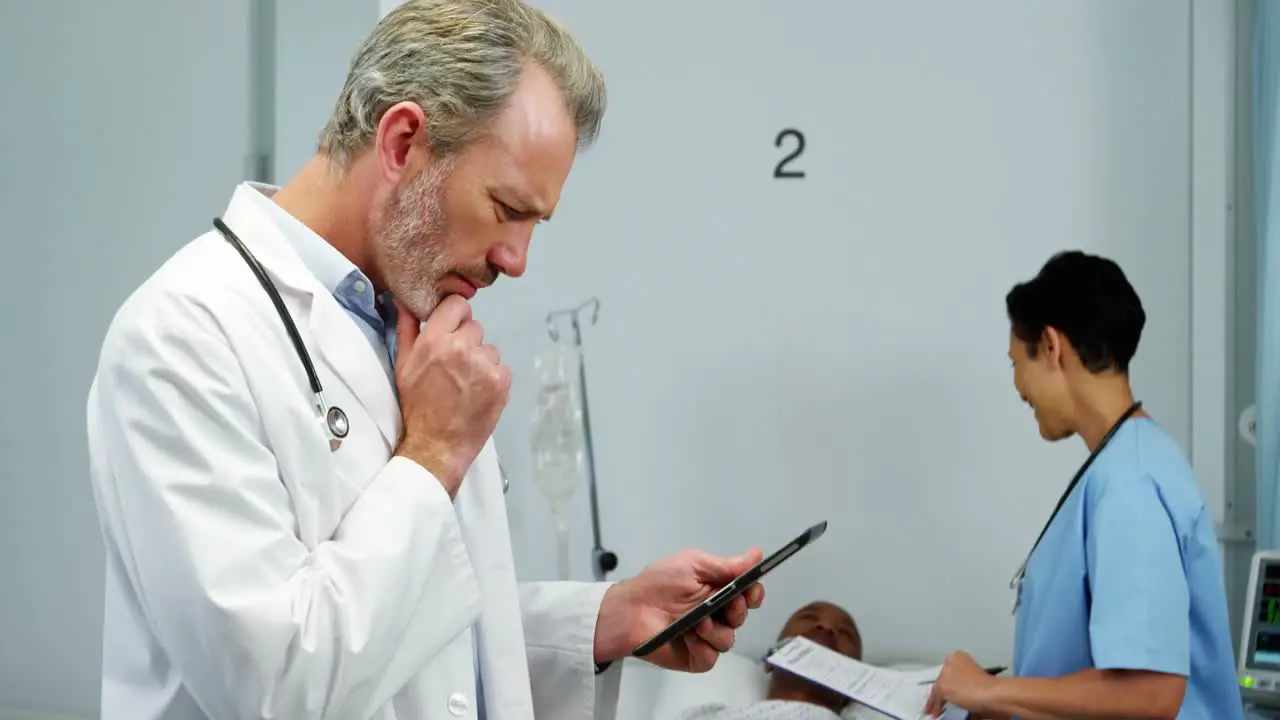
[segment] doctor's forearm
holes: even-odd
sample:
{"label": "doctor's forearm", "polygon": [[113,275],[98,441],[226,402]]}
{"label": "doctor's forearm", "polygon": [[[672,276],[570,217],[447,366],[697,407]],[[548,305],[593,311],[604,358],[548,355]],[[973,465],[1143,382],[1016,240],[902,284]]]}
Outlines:
{"label": "doctor's forearm", "polygon": [[1166,674],[1134,671],[1115,671],[1090,669],[1057,678],[1000,678],[993,684],[987,709],[994,714],[1014,716],[1027,720],[1074,720],[1080,718],[1105,718],[1111,720],[1174,720],[1181,706],[1185,690],[1185,677]]}
{"label": "doctor's forearm", "polygon": [[611,717],[616,698],[620,667],[616,665],[598,676],[593,659],[601,615],[605,614],[604,597],[617,584],[601,582],[536,582],[519,585],[521,610],[534,704],[534,716],[556,718],[560,720],[599,720]]}

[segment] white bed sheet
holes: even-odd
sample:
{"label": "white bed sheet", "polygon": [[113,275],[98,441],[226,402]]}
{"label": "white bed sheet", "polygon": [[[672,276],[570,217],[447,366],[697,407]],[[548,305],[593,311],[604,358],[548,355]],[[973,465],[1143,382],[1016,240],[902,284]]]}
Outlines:
{"label": "white bed sheet", "polygon": [[[741,705],[765,699],[768,688],[768,678],[759,659],[732,652],[722,655],[713,669],[707,673],[695,674],[670,672],[634,659],[628,659],[624,662],[617,720],[672,720],[681,712],[696,705],[711,703]],[[872,661],[876,665],[909,671],[937,664],[911,661]]]}

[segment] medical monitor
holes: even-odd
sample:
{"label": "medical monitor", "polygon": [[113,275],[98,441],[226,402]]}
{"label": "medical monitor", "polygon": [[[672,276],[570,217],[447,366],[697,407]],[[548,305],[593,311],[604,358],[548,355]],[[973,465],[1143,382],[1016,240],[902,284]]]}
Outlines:
{"label": "medical monitor", "polygon": [[1280,549],[1256,552],[1253,557],[1243,622],[1238,664],[1238,677],[1244,698],[1249,703],[1268,707],[1280,706]]}

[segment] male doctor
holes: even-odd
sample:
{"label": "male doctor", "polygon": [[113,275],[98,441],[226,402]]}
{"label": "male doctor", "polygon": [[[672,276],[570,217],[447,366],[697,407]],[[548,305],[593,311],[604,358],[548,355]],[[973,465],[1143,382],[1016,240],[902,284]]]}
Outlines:
{"label": "male doctor", "polygon": [[[104,720],[259,718],[362,720],[460,718],[577,720],[613,714],[621,663],[632,648],[759,559],[757,549],[733,559],[682,551],[617,584],[516,583],[499,467],[491,436],[508,396],[510,374],[470,313],[468,299],[499,276],[523,274],[533,226],[551,216],[577,151],[595,138],[606,105],[602,76],[563,28],[518,0],[411,0],[387,15],[360,49],[315,157],[282,189],[240,185],[222,218],[229,232],[206,232],[176,253],[123,304],[108,330],[86,409],[93,484],[107,550],[102,710]],[[652,657],[664,667],[693,672],[709,669],[764,594],[758,585],[728,608],[726,624],[708,622]],[[323,387],[323,407],[345,411],[344,434],[326,423],[284,319],[249,266],[254,257],[274,286]]]}

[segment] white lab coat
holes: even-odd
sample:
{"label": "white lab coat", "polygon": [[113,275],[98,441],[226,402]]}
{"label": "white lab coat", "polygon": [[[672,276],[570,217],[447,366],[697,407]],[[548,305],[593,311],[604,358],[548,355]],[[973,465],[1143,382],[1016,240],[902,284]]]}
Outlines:
{"label": "white lab coat", "polygon": [[425,468],[392,454],[401,432],[401,417],[391,384],[360,330],[245,193],[257,191],[242,184],[223,216],[273,278],[313,359],[328,401],[348,414],[351,434],[332,453],[318,421],[304,370],[270,299],[234,248],[212,229],[183,248],[123,304],[107,334],[86,409],[93,484],[107,551],[102,703],[103,720],[242,718],[421,720],[476,717],[473,637],[477,637],[487,716],[490,720],[611,718],[615,711],[621,663],[596,677],[592,638],[605,583],[517,583],[495,448],[490,440],[473,464],[454,502]]}

